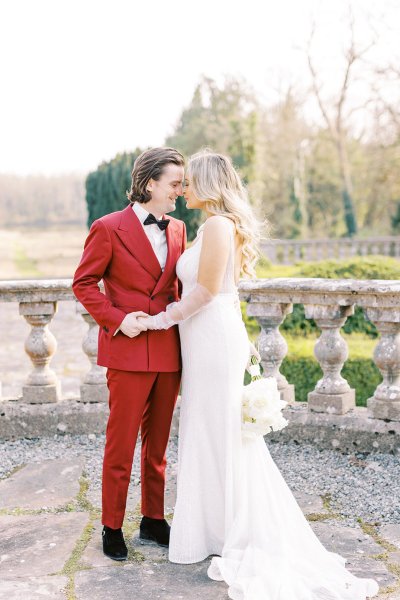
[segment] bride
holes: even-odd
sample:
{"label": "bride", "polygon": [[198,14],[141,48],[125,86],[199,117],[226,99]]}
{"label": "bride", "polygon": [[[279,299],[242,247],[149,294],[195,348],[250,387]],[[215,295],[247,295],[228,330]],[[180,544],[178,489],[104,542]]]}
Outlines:
{"label": "bride", "polygon": [[206,218],[190,248],[183,253],[177,264],[177,274],[183,285],[182,299],[157,315],[143,318],[142,323],[149,329],[163,329],[178,323],[182,350],[182,399],[179,430],[179,455],[176,505],[171,529],[169,560],[175,563],[195,563],[213,555],[208,571],[209,578],[227,582],[229,597],[234,600],[363,600],[378,594],[378,585],[374,580],[356,578],[345,567],[345,558],[326,550],[316,537],[270,455],[261,435],[256,439],[241,438],[241,399],[244,373],[251,350],[241,315],[237,289],[240,274],[251,276],[258,254],[259,224],[253,215],[241,180],[227,157],[203,150],[189,160],[184,194],[188,208],[204,210]]}

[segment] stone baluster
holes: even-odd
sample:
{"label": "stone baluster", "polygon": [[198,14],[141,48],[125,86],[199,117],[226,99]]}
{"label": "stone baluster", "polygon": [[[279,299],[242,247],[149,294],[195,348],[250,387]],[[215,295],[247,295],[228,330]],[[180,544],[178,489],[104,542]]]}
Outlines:
{"label": "stone baluster", "polygon": [[306,318],[313,318],[322,331],[321,335],[315,344],[314,353],[323,371],[323,376],[318,382],[314,390],[308,394],[308,408],[316,412],[325,412],[337,414],[343,414],[355,407],[355,392],[340,374],[344,363],[348,356],[347,344],[340,334],[340,329],[344,324],[346,320],[354,311],[354,306],[304,304]]}
{"label": "stone baluster", "polygon": [[323,260],[326,252],[326,242],[319,242],[321,243],[316,242],[315,249],[316,254],[315,255],[316,260]]}
{"label": "stone baluster", "polygon": [[295,243],[293,249],[294,250],[293,255],[294,262],[301,260],[301,246],[299,243]]}
{"label": "stone baluster", "polygon": [[378,385],[372,398],[368,399],[367,405],[375,418],[400,421],[400,305],[395,307],[385,308],[367,307],[365,310],[367,316],[376,326],[381,335],[374,351],[374,362],[378,367],[383,377],[383,381]]}
{"label": "stone baluster", "polygon": [[26,403],[46,403],[57,402],[60,397],[60,383],[55,373],[49,366],[50,361],[57,348],[57,342],[54,336],[47,327],[52,319],[57,309],[57,302],[20,302],[19,307],[19,312],[31,326],[31,331],[25,343],[25,349],[33,364],[33,370],[28,377],[26,383],[23,387],[22,401]]}
{"label": "stone baluster", "polygon": [[313,243],[311,242],[309,242],[305,244],[305,259],[308,261],[312,261],[313,259]]}
{"label": "stone baluster", "polygon": [[283,254],[282,264],[286,265],[290,264],[289,254],[290,248],[288,244],[284,244],[282,248]]}
{"label": "stone baluster", "polygon": [[263,244],[262,249],[264,255],[267,259],[273,263],[277,262],[276,261],[276,248],[274,242],[268,242]]}
{"label": "stone baluster", "polygon": [[286,341],[280,332],[279,327],[287,315],[292,312],[293,308],[292,304],[258,302],[247,304],[247,312],[249,316],[255,317],[261,328],[261,332],[258,341],[258,345],[265,377],[266,376],[271,376],[277,379],[278,388],[281,393],[281,398],[287,402],[294,402],[294,388],[293,384],[289,384],[286,378],[279,370],[282,362],[287,353],[288,349]]}
{"label": "stone baluster", "polygon": [[79,401],[84,402],[106,402],[108,399],[108,391],[106,383],[104,367],[97,366],[98,338],[98,326],[93,318],[81,304],[77,301],[76,310],[82,317],[89,327],[82,343],[82,347],[84,352],[87,356],[91,365],[89,370],[86,374],[80,387],[80,396]]}
{"label": "stone baluster", "polygon": [[338,244],[338,258],[340,259],[345,258],[347,253],[346,250],[347,250],[345,242],[342,242]]}

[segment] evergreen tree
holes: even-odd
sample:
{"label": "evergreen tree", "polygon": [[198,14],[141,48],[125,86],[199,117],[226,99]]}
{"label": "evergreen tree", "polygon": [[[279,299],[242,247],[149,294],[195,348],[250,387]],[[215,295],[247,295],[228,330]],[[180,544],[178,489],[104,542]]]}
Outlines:
{"label": "evergreen tree", "polygon": [[126,191],[129,190],[131,183],[131,173],[134,162],[142,151],[139,147],[134,152],[118,154],[110,161],[101,163],[96,171],[89,173],[86,179],[86,200],[88,211],[88,226],[90,227],[93,221],[106,214],[123,209],[128,203],[126,196]]}

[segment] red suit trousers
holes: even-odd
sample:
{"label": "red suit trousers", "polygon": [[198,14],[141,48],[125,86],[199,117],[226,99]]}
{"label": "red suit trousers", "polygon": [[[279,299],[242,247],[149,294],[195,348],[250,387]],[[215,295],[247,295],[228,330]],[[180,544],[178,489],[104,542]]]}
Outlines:
{"label": "red suit trousers", "polygon": [[118,370],[108,368],[107,373],[107,383],[109,391],[109,404],[110,412],[106,430],[106,440],[103,465],[102,494],[102,524],[115,529],[122,527],[135,447],[140,426],[142,443],[141,454],[141,511],[143,515],[157,519],[164,519],[164,500],[166,457],[166,451],[174,408],[180,386],[181,372],[135,372]]}

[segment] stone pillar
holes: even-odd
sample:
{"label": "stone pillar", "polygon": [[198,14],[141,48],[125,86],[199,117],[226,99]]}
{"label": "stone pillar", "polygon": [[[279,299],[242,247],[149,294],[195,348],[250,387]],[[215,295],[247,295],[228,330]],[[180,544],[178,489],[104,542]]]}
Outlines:
{"label": "stone pillar", "polygon": [[343,414],[355,407],[355,392],[340,374],[344,363],[348,356],[347,344],[340,334],[340,329],[344,324],[348,316],[354,313],[354,306],[324,305],[311,305],[305,305],[305,314],[307,318],[312,318],[316,321],[322,332],[320,337],[317,341],[314,349],[314,353],[323,371],[323,377],[318,382],[314,391],[308,394],[308,408],[316,412],[325,412],[337,414]]}
{"label": "stone pillar", "polygon": [[327,251],[326,258],[330,259],[331,258],[335,258],[335,243],[331,240],[330,239],[327,243]]}
{"label": "stone pillar", "polygon": [[347,247],[345,242],[344,241],[338,245],[338,258],[341,259],[346,257],[347,255]]}
{"label": "stone pillar", "polygon": [[98,339],[98,326],[94,319],[80,303],[77,303],[76,310],[88,324],[89,328],[82,342],[82,347],[90,362],[91,366],[84,378],[80,388],[80,396],[79,401],[84,402],[104,402],[108,401],[108,389],[106,383],[104,368],[97,365]]}
{"label": "stone pillar", "polygon": [[255,317],[260,325],[261,329],[259,340],[259,350],[261,357],[261,362],[265,376],[271,376],[277,379],[278,388],[281,393],[281,399],[289,403],[295,400],[293,384],[289,384],[287,380],[279,370],[282,362],[287,353],[288,347],[286,341],[279,330],[279,326],[288,314],[292,312],[293,308],[292,304],[255,302],[247,304],[247,312],[249,316]]}
{"label": "stone pillar", "polygon": [[367,317],[375,324],[381,336],[374,351],[374,361],[380,370],[384,380],[378,385],[372,398],[368,399],[367,404],[372,413],[373,417],[380,419],[386,419],[400,421],[400,306],[390,308],[381,308],[369,307],[365,309]]}
{"label": "stone pillar", "polygon": [[33,370],[28,377],[26,384],[23,387],[23,392],[22,401],[28,403],[44,403],[57,402],[60,397],[60,384],[54,372],[49,366],[50,361],[57,348],[57,343],[55,338],[48,328],[48,324],[52,319],[57,309],[56,302],[20,302],[19,307],[19,311],[31,326],[31,331],[25,343],[25,349],[33,364]]}
{"label": "stone pillar", "polygon": [[323,260],[326,250],[326,242],[324,241],[319,242],[321,243],[316,242],[315,249],[316,252],[315,257],[317,261]]}
{"label": "stone pillar", "polygon": [[391,248],[392,244],[390,240],[384,240],[383,243],[383,254],[387,256],[391,256]]}
{"label": "stone pillar", "polygon": [[282,251],[283,255],[282,260],[282,264],[287,265],[291,264],[290,257],[289,259],[290,248],[288,244],[284,244],[282,247]]}

